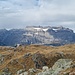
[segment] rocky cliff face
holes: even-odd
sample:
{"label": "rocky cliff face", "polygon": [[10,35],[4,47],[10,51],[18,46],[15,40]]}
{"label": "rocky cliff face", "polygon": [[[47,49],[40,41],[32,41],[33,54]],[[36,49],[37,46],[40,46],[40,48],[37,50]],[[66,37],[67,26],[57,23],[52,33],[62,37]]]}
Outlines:
{"label": "rocky cliff face", "polygon": [[51,27],[47,26],[49,27],[34,26],[30,26],[28,27],[24,28],[26,29],[13,29],[9,30],[3,29],[0,30],[0,45],[13,46],[17,44],[23,44],[21,45],[25,44],[23,45],[28,44],[36,44],[51,45],[61,45],[65,44],[74,43],[75,41],[75,32],[74,34],[73,30],[67,28],[61,27]]}

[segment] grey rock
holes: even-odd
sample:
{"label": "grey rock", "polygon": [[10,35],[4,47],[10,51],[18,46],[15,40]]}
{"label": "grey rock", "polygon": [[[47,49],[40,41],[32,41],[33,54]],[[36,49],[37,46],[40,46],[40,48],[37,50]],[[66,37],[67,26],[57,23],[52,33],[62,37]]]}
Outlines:
{"label": "grey rock", "polygon": [[61,69],[65,69],[71,67],[72,60],[70,59],[60,59],[53,65],[52,69],[55,70],[59,69],[57,68]]}
{"label": "grey rock", "polygon": [[20,74],[18,75],[28,75],[28,72],[24,72]]}
{"label": "grey rock", "polygon": [[3,72],[7,72],[8,74],[9,71],[9,67],[8,69],[7,67],[3,69]]}
{"label": "grey rock", "polygon": [[60,71],[67,69],[71,67],[72,60],[70,59],[60,59],[56,62],[55,63],[52,68],[48,69],[45,71],[40,72],[37,74],[35,75],[59,75]]}
{"label": "grey rock", "polygon": [[36,53],[32,55],[32,60],[34,61],[35,67],[39,69],[40,68],[41,68],[46,65],[45,55],[44,57],[44,55],[39,53],[39,52]]}
{"label": "grey rock", "polygon": [[36,69],[32,68],[28,70],[30,73],[36,73]]}
{"label": "grey rock", "polygon": [[17,71],[17,75],[22,74],[24,71],[25,73],[25,69],[21,69]]}
{"label": "grey rock", "polygon": [[0,55],[0,66],[2,64],[4,60],[4,57],[1,53]]}
{"label": "grey rock", "polygon": [[48,66],[43,66],[42,69],[44,71],[48,71],[49,67],[48,69]]}

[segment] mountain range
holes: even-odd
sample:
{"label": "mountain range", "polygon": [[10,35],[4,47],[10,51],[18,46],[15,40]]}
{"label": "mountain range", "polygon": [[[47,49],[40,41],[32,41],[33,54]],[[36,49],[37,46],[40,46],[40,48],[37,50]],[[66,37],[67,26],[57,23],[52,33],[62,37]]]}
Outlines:
{"label": "mountain range", "polygon": [[46,27],[38,26],[28,26],[23,29],[9,29],[11,30],[4,29],[0,29],[0,45],[3,46],[14,46],[18,44],[23,45],[37,44],[40,45],[50,45],[57,46],[67,44],[75,43],[75,33],[71,29],[60,26],[61,27],[56,27],[44,26]]}

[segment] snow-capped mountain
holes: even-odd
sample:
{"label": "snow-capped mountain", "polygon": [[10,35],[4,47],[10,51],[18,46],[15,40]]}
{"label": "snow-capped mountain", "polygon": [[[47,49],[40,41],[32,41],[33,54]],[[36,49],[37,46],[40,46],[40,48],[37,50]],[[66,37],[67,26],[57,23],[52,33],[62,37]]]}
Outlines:
{"label": "snow-capped mountain", "polygon": [[52,27],[48,26],[44,27],[40,26],[28,26],[23,29],[13,29],[9,30],[3,29],[0,30],[0,45],[13,46],[17,44],[24,44],[22,45],[31,44],[36,44],[51,45],[60,45],[72,43],[75,43],[75,33],[73,32],[74,31],[68,28],[65,28],[61,26],[62,27]]}

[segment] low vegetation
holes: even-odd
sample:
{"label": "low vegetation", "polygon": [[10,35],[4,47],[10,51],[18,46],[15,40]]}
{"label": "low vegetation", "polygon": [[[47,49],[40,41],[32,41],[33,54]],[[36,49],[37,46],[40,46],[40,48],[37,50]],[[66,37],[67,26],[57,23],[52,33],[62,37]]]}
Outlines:
{"label": "low vegetation", "polygon": [[[56,47],[50,46],[34,45],[23,46],[15,47],[2,47],[1,45],[0,50],[0,75],[75,75],[75,44],[70,44],[68,45]],[[59,60],[61,62],[57,67],[56,64]],[[58,66],[59,66],[61,65],[63,66],[58,68]],[[65,62],[65,66],[64,65]],[[65,61],[66,59],[66,62]],[[67,65],[66,63],[67,62]]]}

